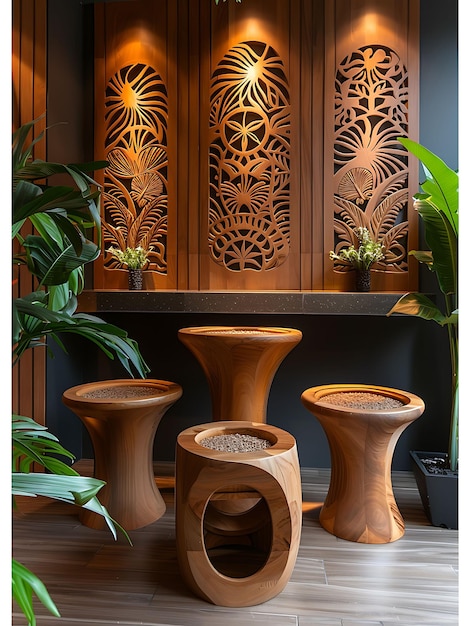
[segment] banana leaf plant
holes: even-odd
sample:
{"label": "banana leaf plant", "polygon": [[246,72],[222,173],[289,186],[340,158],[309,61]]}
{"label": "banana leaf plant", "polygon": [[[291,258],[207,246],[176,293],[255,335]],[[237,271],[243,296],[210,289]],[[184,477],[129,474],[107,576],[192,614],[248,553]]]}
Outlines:
{"label": "banana leaf plant", "polygon": [[[66,165],[31,159],[33,146],[44,137],[42,132],[31,144],[26,145],[26,140],[37,119],[17,129],[13,136],[13,150],[12,237],[17,243],[13,264],[25,265],[38,282],[34,292],[13,301],[13,353],[16,360],[29,348],[44,344],[48,335],[63,348],[60,333],[76,333],[92,341],[111,359],[116,356],[131,377],[135,372],[143,378],[149,370],[141,355],[136,342],[128,337],[125,331],[94,316],[77,313],[77,297],[84,288],[84,265],[95,260],[100,255],[100,247],[86,236],[91,228],[95,228],[97,241],[101,241],[99,201],[101,190],[88,173],[107,166],[106,161]],[[50,181],[54,175],[67,175],[75,186],[52,185]],[[22,237],[22,228],[28,220],[36,233]]]}
{"label": "banana leaf plant", "polygon": [[425,264],[436,276],[439,289],[443,296],[443,306],[439,305],[422,293],[410,293],[403,295],[389,312],[388,316],[396,313],[414,316],[433,321],[447,329],[451,363],[451,389],[452,393],[448,453],[449,468],[456,472],[458,468],[459,457],[458,448],[459,433],[458,422],[459,411],[458,342],[458,234],[459,230],[458,209],[458,174],[447,166],[439,157],[421,145],[407,138],[399,138],[400,143],[413,155],[421,161],[426,178],[421,185],[422,191],[414,195],[414,206],[420,215],[424,228],[424,238],[430,250],[410,252],[419,262]]}
{"label": "banana leaf plant", "polygon": [[[64,351],[63,334],[75,333],[94,343],[111,359],[117,358],[130,376],[138,375],[144,378],[149,371],[137,344],[125,331],[94,316],[76,313],[78,296],[84,288],[84,265],[93,261],[100,255],[100,247],[87,235],[94,229],[100,242],[100,188],[89,174],[106,166],[107,161],[65,165],[32,158],[34,145],[44,137],[43,131],[30,143],[26,143],[37,119],[17,129],[13,136],[12,153],[12,216],[13,264],[25,266],[34,279],[36,285],[31,293],[13,300],[12,313],[12,347],[14,364],[28,349],[47,344],[47,339],[54,340]],[[13,499],[18,495],[34,497],[39,495],[87,508],[103,516],[115,539],[117,527],[130,540],[124,530],[113,520],[99,501],[97,494],[104,483],[94,478],[81,476],[60,457],[73,461],[73,455],[64,448],[52,433],[29,417],[12,415],[12,491]],[[33,593],[53,615],[59,616],[59,612],[42,581],[32,572],[14,559],[12,565],[12,589],[13,597],[31,626],[36,624],[33,600]],[[53,185],[55,175],[70,181],[69,185]],[[45,472],[32,472],[33,462],[45,468]]]}

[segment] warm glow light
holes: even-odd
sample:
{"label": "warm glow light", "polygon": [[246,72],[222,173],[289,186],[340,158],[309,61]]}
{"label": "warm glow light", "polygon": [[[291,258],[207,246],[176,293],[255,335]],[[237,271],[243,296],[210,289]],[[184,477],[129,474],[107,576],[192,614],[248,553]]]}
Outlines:
{"label": "warm glow light", "polygon": [[247,68],[247,77],[249,80],[253,80],[255,79],[257,75],[256,67],[257,66],[253,65]]}
{"label": "warm glow light", "polygon": [[319,512],[323,505],[323,502],[309,502],[303,501],[302,504],[302,512],[305,513],[318,510]]}
{"label": "warm glow light", "polygon": [[363,19],[363,29],[368,36],[372,36],[375,35],[378,29],[378,14],[374,13],[366,13]]}
{"label": "warm glow light", "polygon": [[260,38],[263,29],[258,19],[250,19],[250,18],[244,21],[243,28],[244,36],[246,40],[254,39],[256,40]]}

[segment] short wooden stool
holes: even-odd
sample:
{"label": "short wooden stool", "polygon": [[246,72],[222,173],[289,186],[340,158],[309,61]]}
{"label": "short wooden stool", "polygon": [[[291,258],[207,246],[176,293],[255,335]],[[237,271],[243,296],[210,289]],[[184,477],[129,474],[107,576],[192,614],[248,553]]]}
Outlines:
{"label": "short wooden stool", "polygon": [[[155,482],[153,470],[153,444],[157,428],[164,413],[183,395],[181,386],[173,382],[151,379],[120,379],[82,384],[71,388],[63,393],[63,403],[77,414],[86,427],[91,438],[94,450],[94,476],[107,483],[98,493],[98,498],[108,511],[111,517],[127,530],[133,530],[147,525],[159,519],[165,511],[166,506]],[[105,529],[104,519],[99,515],[81,508],[80,519],[83,524],[95,529]]]}
{"label": "short wooden stool", "polygon": [[[328,493],[319,517],[322,527],[339,538],[357,542],[376,544],[391,542],[403,537],[405,526],[394,497],[391,480],[391,462],[397,440],[406,427],[424,412],[424,402],[417,396],[408,392],[385,387],[368,385],[333,384],[313,387],[303,392],[300,398],[305,407],[317,417],[325,432],[329,443],[331,458],[331,477]],[[343,394],[345,399],[351,394],[364,399],[358,407],[340,401]],[[386,408],[388,400],[395,400],[401,406]],[[328,399],[334,394],[340,394],[338,403]]]}
{"label": "short wooden stool", "polygon": [[[181,573],[186,583],[195,594],[216,605],[231,607],[251,606],[267,601],[282,591],[290,578],[298,552],[302,518],[302,499],[300,473],[296,442],[292,435],[274,426],[244,421],[222,421],[204,424],[186,429],[178,436],[176,450],[176,524],[177,552]],[[200,442],[222,435],[246,435],[268,441],[270,448],[238,452],[205,448]]]}
{"label": "short wooden stool", "polygon": [[266,412],[268,397],[273,378],[282,361],[287,355],[300,341],[302,337],[301,331],[295,329],[275,327],[206,326],[185,328],[178,330],[178,337],[197,359],[204,370],[210,389],[212,401],[212,420],[230,420],[241,421],[266,422]]}

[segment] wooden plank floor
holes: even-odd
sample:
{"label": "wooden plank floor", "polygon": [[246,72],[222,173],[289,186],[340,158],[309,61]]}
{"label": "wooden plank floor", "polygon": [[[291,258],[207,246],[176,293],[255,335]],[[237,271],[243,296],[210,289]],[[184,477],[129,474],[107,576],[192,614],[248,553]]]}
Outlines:
{"label": "wooden plank floor", "polygon": [[[458,531],[432,527],[424,515],[412,472],[393,472],[393,483],[396,499],[406,524],[406,534],[399,541],[384,545],[357,544],[336,538],[322,529],[318,521],[319,510],[328,489],[329,470],[303,469],[303,523],[300,549],[291,580],[277,597],[261,605],[245,608],[229,609],[208,604],[188,591],[180,577],[176,556],[174,526],[174,484],[172,464],[156,464],[157,484],[167,504],[167,511],[161,519],[145,528],[130,532],[132,547],[121,537],[115,542],[109,531],[96,531],[80,524],[75,507],[40,498],[19,498],[13,521],[13,556],[34,571],[46,584],[61,613],[61,619],[51,617],[41,605],[37,604],[38,626],[134,625],[201,626],[263,625],[278,626],[440,626],[458,624]],[[12,624],[22,626],[27,623],[18,608],[13,606]],[[75,465],[82,474],[90,473],[91,461],[84,460]]]}

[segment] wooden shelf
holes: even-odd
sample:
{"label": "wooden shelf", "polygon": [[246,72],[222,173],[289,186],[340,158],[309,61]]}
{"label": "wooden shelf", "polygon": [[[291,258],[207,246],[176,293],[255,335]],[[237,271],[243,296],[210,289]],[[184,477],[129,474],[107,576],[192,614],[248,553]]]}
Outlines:
{"label": "wooden shelf", "polygon": [[301,291],[246,291],[240,292],[232,291],[218,292],[210,291],[170,291],[162,290],[156,291],[86,290],[79,297],[79,311],[92,313],[115,312],[206,313],[277,314],[281,313],[299,315],[362,315],[385,316],[403,294],[399,292],[371,292],[367,293],[347,292]]}

